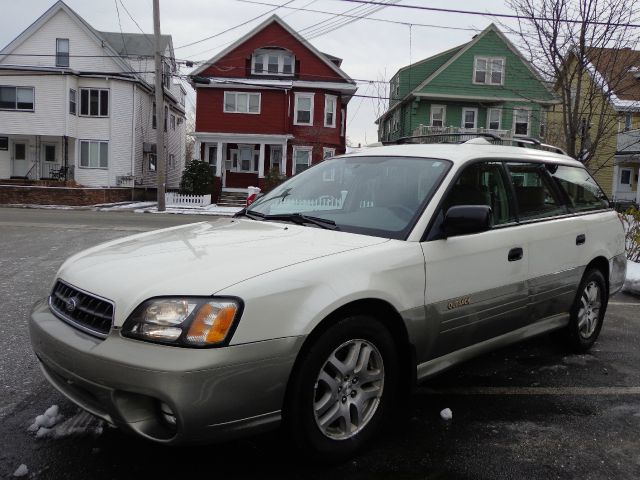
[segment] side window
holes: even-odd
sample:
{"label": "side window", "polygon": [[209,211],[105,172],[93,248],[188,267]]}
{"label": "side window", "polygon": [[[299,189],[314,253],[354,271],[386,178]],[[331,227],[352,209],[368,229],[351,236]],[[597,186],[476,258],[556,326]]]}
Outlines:
{"label": "side window", "polygon": [[494,226],[515,221],[515,214],[511,212],[507,187],[502,174],[502,167],[500,162],[481,162],[466,167],[450,191],[444,203],[444,210],[457,205],[486,205],[492,208]]}
{"label": "side window", "polygon": [[519,220],[529,220],[555,216],[567,213],[566,208],[558,197],[553,188],[552,181],[546,170],[544,164],[528,163],[509,163],[508,166],[509,175],[513,185],[518,206]]}
{"label": "side window", "polygon": [[599,186],[587,171],[581,167],[574,167],[562,165],[547,165],[547,169],[556,183],[568,196],[573,211],[584,211],[605,209],[609,207],[608,201],[604,193]]}

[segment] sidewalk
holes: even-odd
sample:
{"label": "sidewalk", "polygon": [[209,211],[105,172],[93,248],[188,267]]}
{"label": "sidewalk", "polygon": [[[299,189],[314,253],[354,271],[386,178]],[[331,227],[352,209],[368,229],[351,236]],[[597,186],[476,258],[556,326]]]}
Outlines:
{"label": "sidewalk", "polygon": [[171,214],[205,215],[226,216],[232,216],[242,209],[238,207],[219,207],[214,204],[205,207],[191,206],[166,206],[165,212],[158,212],[157,207],[157,202],[121,202],[123,203],[97,205],[93,206],[100,211],[107,211],[128,210],[136,213]]}

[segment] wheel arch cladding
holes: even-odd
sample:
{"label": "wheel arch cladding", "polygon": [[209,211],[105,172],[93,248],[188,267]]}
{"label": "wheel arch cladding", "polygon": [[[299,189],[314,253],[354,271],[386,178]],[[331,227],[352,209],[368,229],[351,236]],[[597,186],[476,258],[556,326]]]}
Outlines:
{"label": "wheel arch cladding", "polygon": [[604,277],[607,290],[609,289],[609,263],[607,259],[603,256],[599,256],[590,261],[586,268],[585,272],[591,269],[596,269],[600,271]]}

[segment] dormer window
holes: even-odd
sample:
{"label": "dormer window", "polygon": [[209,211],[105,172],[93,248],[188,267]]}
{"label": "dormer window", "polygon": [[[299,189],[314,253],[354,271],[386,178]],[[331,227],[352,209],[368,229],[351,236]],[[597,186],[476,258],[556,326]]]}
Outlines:
{"label": "dormer window", "polygon": [[265,75],[281,75],[292,76],[294,73],[294,60],[295,58],[292,53],[283,50],[267,49],[261,49],[254,52],[252,60],[252,74]]}

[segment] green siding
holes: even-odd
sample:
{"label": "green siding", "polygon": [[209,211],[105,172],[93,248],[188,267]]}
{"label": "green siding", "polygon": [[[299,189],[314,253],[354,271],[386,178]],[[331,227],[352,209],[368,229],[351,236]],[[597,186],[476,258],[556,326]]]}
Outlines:
{"label": "green siding", "polygon": [[[419,92],[433,94],[475,96],[502,98],[521,98],[525,100],[552,100],[553,96],[527,67],[520,58],[506,45],[495,31],[488,31],[479,41],[452,63]],[[479,85],[473,84],[473,76],[474,60],[475,56],[492,56],[505,58],[505,72],[504,85]]]}

